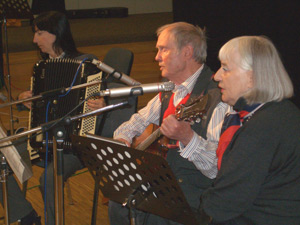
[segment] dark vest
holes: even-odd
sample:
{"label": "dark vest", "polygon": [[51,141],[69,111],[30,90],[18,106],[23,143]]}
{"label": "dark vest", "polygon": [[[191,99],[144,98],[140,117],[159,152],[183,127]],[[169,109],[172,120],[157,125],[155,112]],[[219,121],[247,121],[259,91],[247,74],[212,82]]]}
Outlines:
{"label": "dark vest", "polygon": [[[200,200],[200,196],[203,191],[204,190],[212,185],[213,180],[206,177],[195,167],[193,163],[184,158],[179,155],[178,149],[170,149],[167,154],[167,160],[171,168],[189,203],[193,207],[198,207]],[[206,139],[207,127],[211,117],[213,111],[216,106],[221,100],[220,91],[216,83],[212,79],[213,72],[205,65],[199,77],[196,82],[195,86],[187,103],[188,104],[203,93],[204,94],[208,93],[209,97],[207,107],[206,119],[202,119],[200,123],[196,123],[191,127],[195,132],[201,136]],[[171,98],[172,92],[167,92],[162,95],[161,119],[168,106],[170,98]]]}

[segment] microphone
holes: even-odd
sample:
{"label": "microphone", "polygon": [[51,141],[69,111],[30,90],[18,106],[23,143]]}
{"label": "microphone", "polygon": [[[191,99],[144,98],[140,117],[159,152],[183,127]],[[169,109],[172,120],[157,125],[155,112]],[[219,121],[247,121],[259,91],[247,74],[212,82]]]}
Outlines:
{"label": "microphone", "polygon": [[95,65],[101,70],[109,74],[112,74],[115,78],[120,80],[122,82],[126,84],[131,86],[140,85],[141,83],[131,78],[127,75],[123,73],[117,72],[116,70],[100,61],[93,58],[92,63]]}
{"label": "microphone", "polygon": [[99,96],[119,97],[122,96],[135,96],[142,95],[145,93],[149,93],[167,91],[171,91],[175,88],[175,84],[172,82],[163,82],[161,83],[157,83],[145,84],[137,86],[125,87],[112,89],[108,89],[101,91],[100,90]]}

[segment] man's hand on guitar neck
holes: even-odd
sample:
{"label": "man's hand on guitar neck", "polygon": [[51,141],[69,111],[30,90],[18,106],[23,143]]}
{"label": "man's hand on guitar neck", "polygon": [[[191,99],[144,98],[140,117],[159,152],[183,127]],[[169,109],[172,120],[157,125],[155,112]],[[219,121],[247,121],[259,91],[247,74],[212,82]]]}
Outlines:
{"label": "man's hand on guitar neck", "polygon": [[162,134],[171,139],[173,139],[181,142],[184,146],[188,145],[194,134],[194,132],[191,128],[191,126],[189,122],[182,121],[178,121],[175,116],[176,115],[169,115],[168,117],[164,119],[161,125],[160,129],[162,133]]}

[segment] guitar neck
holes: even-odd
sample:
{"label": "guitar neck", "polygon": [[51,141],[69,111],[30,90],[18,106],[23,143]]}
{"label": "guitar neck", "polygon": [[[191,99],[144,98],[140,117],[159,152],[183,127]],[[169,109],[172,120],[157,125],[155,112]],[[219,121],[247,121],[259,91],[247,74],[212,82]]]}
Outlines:
{"label": "guitar neck", "polygon": [[162,134],[160,130],[160,128],[157,129],[149,136],[141,143],[135,148],[135,149],[143,151],[147,149],[155,140],[159,138]]}

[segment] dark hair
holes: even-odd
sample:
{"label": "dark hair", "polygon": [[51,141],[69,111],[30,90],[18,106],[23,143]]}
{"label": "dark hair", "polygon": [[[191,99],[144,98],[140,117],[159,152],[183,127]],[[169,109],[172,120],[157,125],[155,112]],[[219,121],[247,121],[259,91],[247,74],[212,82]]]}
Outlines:
{"label": "dark hair", "polygon": [[[53,42],[53,47],[54,51],[58,53],[61,49],[66,55],[64,56],[68,57],[72,57],[71,58],[75,57],[80,54],[79,53],[75,45],[74,39],[73,39],[71,31],[69,22],[65,14],[55,11],[48,11],[50,12],[46,12],[42,13],[34,19],[32,26],[33,32],[35,32],[35,25],[39,30],[44,31],[46,31],[56,36],[56,39],[54,43]],[[49,58],[48,54],[42,53],[41,54],[43,58]]]}

